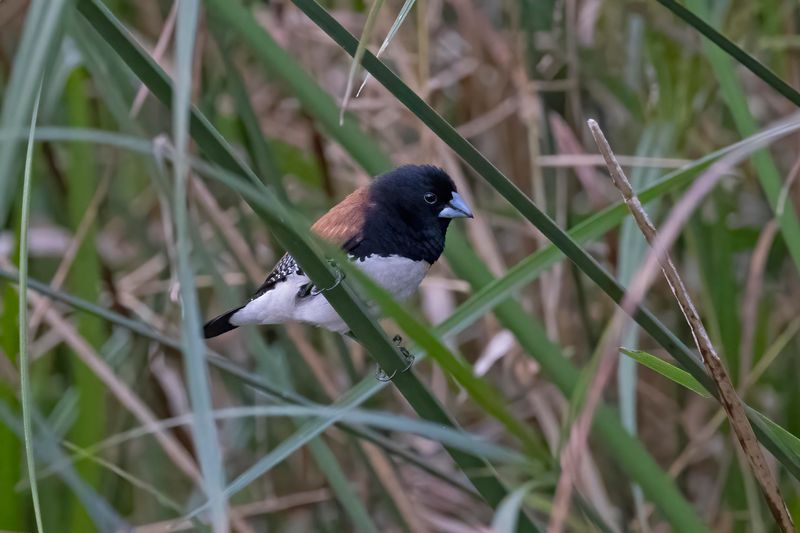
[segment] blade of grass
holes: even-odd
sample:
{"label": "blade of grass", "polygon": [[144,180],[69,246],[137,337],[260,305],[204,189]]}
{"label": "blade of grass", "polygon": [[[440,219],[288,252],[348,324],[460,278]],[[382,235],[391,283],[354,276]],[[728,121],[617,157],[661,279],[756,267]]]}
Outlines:
{"label": "blade of grass", "polygon": [[508,495],[498,507],[491,524],[491,531],[494,533],[512,533],[516,532],[517,524],[517,517],[526,497],[537,484],[535,481],[530,481],[517,488]]}
{"label": "blade of grass", "polygon": [[[196,142],[205,153],[224,168],[234,168],[234,181],[229,182],[237,191],[244,194],[259,216],[269,223],[276,237],[292,255],[318,287],[334,287],[324,293],[338,314],[344,318],[355,335],[388,374],[400,372],[393,382],[422,417],[453,427],[454,422],[438,402],[412,372],[403,372],[406,363],[368,313],[364,303],[353,293],[346,281],[336,286],[336,278],[330,267],[307,241],[308,232],[291,232],[285,222],[294,219],[262,184],[257,193],[249,188],[244,178],[256,185],[261,184],[251,171],[236,158],[227,144],[199,112],[194,111],[191,123],[191,132]],[[98,30],[114,49],[160,100],[169,106],[172,89],[162,70],[139,48],[112,14],[100,3],[90,0],[79,0],[79,11]],[[490,505],[497,505],[506,494],[505,488],[483,460],[457,450],[447,450]],[[533,524],[523,515],[521,522],[525,530],[535,530]],[[252,475],[260,468],[258,464],[253,467]]]}
{"label": "blade of grass", "polygon": [[712,397],[703,386],[687,372],[656,356],[644,351],[621,348],[620,351],[631,358],[630,359],[658,373],[668,379],[706,398]]}
{"label": "blade of grass", "polygon": [[178,274],[182,316],[181,329],[182,348],[190,400],[195,420],[192,429],[193,440],[201,470],[204,491],[210,502],[210,517],[214,533],[226,533],[229,527],[226,499],[223,494],[225,479],[222,452],[212,412],[213,408],[208,370],[203,355],[205,351],[201,333],[202,326],[194,283],[194,275],[191,264],[187,206],[188,200],[187,194],[189,174],[189,165],[186,158],[189,136],[189,119],[191,107],[192,73],[194,45],[200,7],[199,0],[181,0],[178,5],[175,47],[176,64],[175,89],[172,95],[172,121],[175,146],[174,175],[174,216]]}
{"label": "blade of grass", "polygon": [[42,518],[36,474],[34,451],[34,439],[31,414],[34,407],[30,381],[29,364],[28,295],[28,234],[30,214],[30,201],[33,159],[34,135],[43,83],[40,81],[33,105],[24,169],[22,194],[19,248],[19,359],[20,387],[26,462],[37,533],[43,533]]}
{"label": "blade of grass", "polygon": [[[95,374],[76,357],[71,357],[71,363],[75,386],[79,393],[78,416],[71,429],[70,437],[78,446],[85,446],[102,438],[105,431],[106,416],[105,387]],[[71,226],[75,231],[80,226],[87,208],[91,202],[99,180],[95,168],[92,146],[73,144],[69,148],[69,157],[66,172],[69,182],[67,193],[67,212]],[[84,241],[75,255],[74,266],[68,280],[74,294],[90,301],[96,301],[99,295],[100,267],[96,249],[94,224],[85,233]],[[88,76],[83,68],[77,68],[68,76],[65,93],[65,108],[71,124],[76,127],[88,127],[91,123],[89,104],[87,100],[88,88]],[[105,339],[103,322],[92,316],[82,316],[77,323],[78,332],[95,348],[99,348]],[[74,531],[85,531],[91,528],[90,518],[75,498],[70,506],[70,529]],[[102,470],[93,463],[84,463],[77,471],[91,486],[99,486]]]}
{"label": "blade of grass", "polygon": [[[477,454],[488,457],[516,468],[529,468],[531,463],[525,456],[514,450],[491,442],[481,435],[469,433],[463,430],[444,427],[438,424],[388,412],[359,409],[344,409],[340,406],[304,405],[253,405],[218,409],[213,412],[215,420],[227,420],[251,417],[273,418],[288,417],[301,419],[336,418],[354,424],[363,424],[381,430],[414,435],[449,446],[465,450],[476,450]],[[109,437],[104,441],[85,450],[91,454],[144,436],[193,423],[193,415],[188,413],[182,415],[160,420],[154,423],[133,428]]]}
{"label": "blade of grass", "polygon": [[[719,393],[719,397],[738,440],[777,524],[782,531],[794,531],[794,527],[776,480],[766,461],[744,408],[744,404],[735,389],[725,366],[710,339],[701,319],[677,269],[674,265],[668,250],[656,258],[690,328],[697,347]],[[607,164],[612,180],[631,211],[642,233],[654,250],[658,250],[656,229],[645,212],[629,181],[622,170],[597,122],[590,120],[589,127]],[[632,283],[632,291],[626,298],[624,306],[636,291],[636,287],[647,268],[646,264]]]}
{"label": "blade of grass", "polygon": [[[379,59],[386,49],[393,39],[413,6],[414,6],[416,0],[405,0],[405,1],[399,13],[382,43],[376,55]],[[360,96],[361,93],[371,77],[369,73],[366,73],[363,82],[356,93],[356,97]]]}

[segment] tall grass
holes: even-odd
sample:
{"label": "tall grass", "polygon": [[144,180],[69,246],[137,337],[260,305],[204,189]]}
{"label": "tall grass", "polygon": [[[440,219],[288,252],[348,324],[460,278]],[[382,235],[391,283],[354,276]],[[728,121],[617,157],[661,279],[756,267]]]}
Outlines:
{"label": "tall grass", "polygon": [[[794,111],[792,32],[775,18],[792,21],[797,9],[766,0],[710,10],[704,2],[666,2],[635,13],[625,5],[521,1],[494,5],[417,2],[417,20],[398,4],[299,1],[284,5],[215,0],[179,2],[173,45],[162,59],[151,56],[172,2],[31,1],[25,11],[1,20],[1,86],[0,159],[0,279],[6,279],[0,313],[0,441],[3,466],[28,451],[28,482],[45,510],[18,508],[21,471],[0,469],[0,529],[88,531],[129,523],[161,531],[180,523],[216,531],[285,530],[434,531],[491,527],[496,531],[542,531],[551,512],[561,450],[596,363],[597,342],[644,253],[630,238],[635,233],[606,178],[582,125],[597,116],[621,159],[631,162],[639,195],[659,219],[702,171],[731,152],[752,154],[752,166],[736,167],[692,217],[674,251],[718,351],[725,357],[761,442],[775,457],[782,492],[795,519],[800,511],[800,460],[796,351],[797,224],[793,193],[794,137],[777,141],[795,126],[772,123]],[[766,528],[769,515],[718,413],[715,391],[694,353],[668,289],[657,284],[633,318],[639,326],[616,388],[600,405],[566,524],[575,531],[671,528],[678,531]],[[369,177],[405,162],[433,162],[447,169],[477,209],[477,221],[451,226],[445,256],[426,281],[417,300],[401,305],[350,268],[338,251],[308,235],[309,222]],[[244,299],[286,249],[319,286],[333,286],[332,257],[348,275],[326,295],[360,340],[357,344],[308,327],[245,328],[203,346],[200,318]],[[30,312],[35,326],[19,366],[8,364],[28,330],[15,319]],[[37,83],[47,72],[38,127],[30,127]],[[398,332],[417,359],[411,371],[390,339]],[[362,67],[372,79],[357,98],[352,92]],[[131,114],[131,104],[142,86],[149,93],[140,112]],[[376,302],[390,322],[376,322],[366,302]],[[51,300],[49,307],[25,297],[27,287]],[[709,39],[701,47],[684,38],[696,29]],[[395,378],[389,384],[374,379],[378,367]],[[676,168],[647,167],[642,156]],[[16,239],[16,226],[30,229],[29,239]],[[381,61],[369,51],[385,39]],[[780,231],[770,247],[768,224]],[[11,250],[24,251],[17,267]]]}

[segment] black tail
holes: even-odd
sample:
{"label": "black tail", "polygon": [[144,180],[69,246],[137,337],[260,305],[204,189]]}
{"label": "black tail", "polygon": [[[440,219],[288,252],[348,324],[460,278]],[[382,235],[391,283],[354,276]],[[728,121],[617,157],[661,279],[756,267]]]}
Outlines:
{"label": "black tail", "polygon": [[207,339],[212,338],[237,328],[238,326],[232,324],[229,319],[235,313],[242,308],[236,308],[208,321],[203,328],[204,337]]}

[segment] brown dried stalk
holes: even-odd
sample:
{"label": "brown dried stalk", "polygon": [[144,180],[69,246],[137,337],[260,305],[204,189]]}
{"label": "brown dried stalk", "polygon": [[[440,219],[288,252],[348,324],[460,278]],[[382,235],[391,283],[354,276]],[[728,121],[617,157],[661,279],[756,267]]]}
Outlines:
{"label": "brown dried stalk", "polygon": [[[761,449],[731,380],[709,337],[697,311],[669,254],[665,252],[659,259],[663,273],[684,314],[704,363],[719,392],[719,399],[747,459],[752,471],[760,486],[775,520],[782,531],[794,531],[794,526],[775,480],[767,465]],[[656,237],[656,229],[647,215],[615,157],[598,124],[593,120],[589,120],[588,125],[605,160],[614,184],[620,191],[626,204],[629,208],[647,241],[652,245]]]}

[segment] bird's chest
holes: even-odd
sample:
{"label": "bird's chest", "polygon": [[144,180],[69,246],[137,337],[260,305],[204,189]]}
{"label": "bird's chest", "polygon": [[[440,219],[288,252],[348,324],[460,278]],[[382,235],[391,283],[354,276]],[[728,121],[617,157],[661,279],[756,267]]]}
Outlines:
{"label": "bird's chest", "polygon": [[395,255],[384,256],[375,254],[354,261],[355,265],[361,269],[377,283],[398,299],[405,299],[411,296],[427,273],[431,265],[425,260],[414,260]]}

